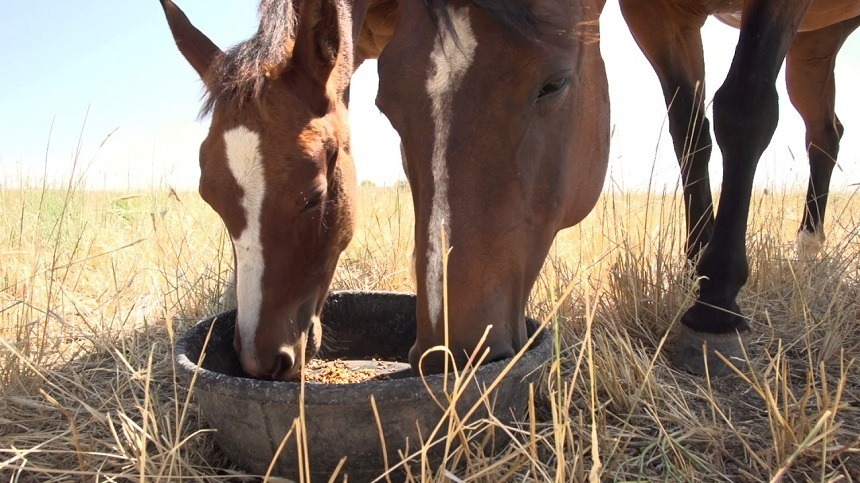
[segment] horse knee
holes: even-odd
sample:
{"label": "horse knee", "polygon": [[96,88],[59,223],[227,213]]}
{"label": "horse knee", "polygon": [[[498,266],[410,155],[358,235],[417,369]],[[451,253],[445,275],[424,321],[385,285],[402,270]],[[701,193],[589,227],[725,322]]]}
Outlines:
{"label": "horse knee", "polygon": [[713,103],[715,136],[726,160],[726,154],[745,152],[754,153],[756,162],[771,140],[776,128],[779,116],[778,95],[773,82],[750,82],[744,83],[728,80],[716,92]]}

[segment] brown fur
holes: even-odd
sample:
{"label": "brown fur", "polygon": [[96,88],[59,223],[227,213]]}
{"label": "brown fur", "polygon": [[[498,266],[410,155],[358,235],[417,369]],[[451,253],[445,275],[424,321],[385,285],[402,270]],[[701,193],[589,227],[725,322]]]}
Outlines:
{"label": "brown fur", "polygon": [[[779,116],[775,81],[782,62],[787,58],[786,77],[790,99],[806,123],[810,178],[804,217],[800,228],[803,235],[823,240],[823,222],[831,173],[836,160],[843,129],[835,113],[835,87],[833,81],[835,57],[846,38],[860,25],[860,1],[848,0],[621,0],[621,10],[633,35],[659,77],[669,112],[670,130],[681,169],[687,213],[687,253],[691,260],[697,260],[697,272],[701,277],[699,295],[695,305],[683,315],[682,322],[693,331],[710,334],[734,334],[749,329],[746,318],[742,316],[736,298],[748,275],[745,241],[753,177],[760,156],[771,140]],[[724,171],[718,213],[714,213],[707,168],[712,144],[709,125],[704,113],[704,60],[700,30],[708,15],[715,15],[726,23],[742,28],[729,75],[714,97],[714,131],[723,156]],[[694,347],[700,338],[686,337],[681,342],[677,364],[697,372],[702,362],[702,347]],[[730,372],[711,352],[712,374]]]}
{"label": "brown fur", "polygon": [[[203,111],[212,117],[209,134],[200,147],[200,195],[221,217],[233,239],[239,237],[249,224],[242,204],[244,192],[229,168],[223,134],[241,125],[258,135],[266,193],[262,201],[260,239],[263,249],[262,300],[252,353],[239,353],[244,369],[254,377],[285,379],[299,374],[303,359],[314,357],[322,340],[318,318],[339,257],[351,239],[354,227],[355,174],[349,147],[349,128],[345,97],[354,62],[347,29],[352,27],[339,0],[274,0],[264,0],[260,6],[261,24],[255,36],[224,53],[191,25],[179,9],[168,0],[162,0],[168,20],[181,52],[204,79],[209,94]],[[244,304],[239,292],[238,309],[241,316]],[[237,328],[236,348],[242,348]]]}
{"label": "brown fur", "polygon": [[[557,231],[577,223],[591,210],[601,190],[608,159],[609,133],[609,105],[604,65],[600,55],[598,18],[604,2],[598,0],[554,1],[532,0],[495,3],[487,2],[449,1],[444,4],[468,9],[477,45],[472,66],[468,70],[455,97],[447,152],[448,190],[451,217],[448,243],[451,248],[447,282],[450,347],[458,365],[463,366],[489,325],[494,326],[487,339],[488,361],[511,356],[526,343],[524,312],[528,296]],[[418,296],[418,337],[409,358],[414,368],[425,350],[445,342],[442,321],[430,321],[427,291],[427,252],[434,179],[431,166],[434,136],[431,102],[426,87],[431,52],[441,28],[447,28],[443,9],[430,14],[422,2],[402,2],[393,35],[379,59],[380,86],[377,102],[401,137],[415,211]],[[561,76],[569,81],[560,95],[537,101],[539,92]],[[439,357],[424,359],[423,372],[441,371],[444,366]],[[538,30],[529,36],[529,24]],[[511,22],[517,23],[524,28],[511,28]],[[535,40],[548,37],[554,42]]]}

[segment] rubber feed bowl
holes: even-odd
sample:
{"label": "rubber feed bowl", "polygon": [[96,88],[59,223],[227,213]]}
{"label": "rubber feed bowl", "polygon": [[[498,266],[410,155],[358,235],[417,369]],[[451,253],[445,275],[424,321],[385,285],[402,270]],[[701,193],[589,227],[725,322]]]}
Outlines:
{"label": "rubber feed bowl", "polygon": [[[385,470],[378,424],[371,405],[371,395],[375,400],[385,438],[389,464],[400,462],[397,450],[415,452],[420,446],[419,432],[426,439],[444,414],[430,395],[421,379],[407,370],[388,379],[346,384],[305,383],[305,422],[311,476],[326,482],[343,457],[347,459],[339,474],[349,474],[350,481],[366,481],[381,475]],[[187,386],[196,372],[194,389],[203,417],[215,431],[215,441],[230,460],[250,473],[265,474],[278,448],[299,414],[300,383],[258,380],[245,377],[233,348],[235,310],[199,322],[177,341],[175,353],[179,376]],[[415,296],[410,294],[375,292],[334,292],[328,297],[322,317],[325,345],[318,358],[331,359],[406,361],[409,349],[415,339]],[[525,418],[528,402],[528,384],[541,378],[540,368],[551,356],[552,335],[544,330],[533,345],[511,370],[491,395],[495,416],[506,423]],[[273,470],[274,474],[298,479],[297,445],[294,431],[286,442]],[[478,368],[476,379],[481,388],[488,387],[510,362],[504,359]],[[463,415],[482,395],[472,380],[458,403],[458,412]],[[424,379],[440,400],[444,400],[442,375],[431,375]],[[215,323],[201,367],[197,366],[210,326]],[[488,416],[482,404],[468,421],[476,421]],[[503,446],[504,435],[495,431],[496,450]],[[534,333],[538,323],[527,318],[528,334]],[[430,464],[439,465],[438,451],[430,453]],[[403,473],[393,472],[393,479],[401,479]],[[448,388],[450,392],[453,379],[451,374]]]}

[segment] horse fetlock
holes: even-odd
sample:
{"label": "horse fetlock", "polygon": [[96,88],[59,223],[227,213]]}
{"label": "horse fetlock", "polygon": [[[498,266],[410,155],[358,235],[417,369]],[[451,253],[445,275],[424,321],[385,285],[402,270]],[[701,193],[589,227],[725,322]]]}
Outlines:
{"label": "horse fetlock", "polygon": [[743,371],[748,364],[744,332],[717,334],[697,331],[682,325],[672,362],[677,368],[700,376],[721,377],[733,374],[736,370]]}
{"label": "horse fetlock", "polygon": [[726,297],[719,299],[700,296],[696,303],[684,313],[681,319],[683,325],[695,331],[717,334],[733,333],[737,331],[745,331],[749,329],[749,325],[736,302],[734,297]]}
{"label": "horse fetlock", "polygon": [[735,298],[748,279],[749,273],[749,265],[742,246],[741,250],[732,250],[730,254],[722,255],[716,254],[713,248],[713,243],[709,243],[701,255],[697,268],[697,274],[701,277],[699,290],[700,294],[699,299],[706,302],[712,302],[719,307],[733,308]]}
{"label": "horse fetlock", "polygon": [[825,239],[823,230],[819,228],[818,230],[811,232],[803,229],[798,232],[795,247],[798,260],[803,261],[812,260],[816,259],[823,250]]}

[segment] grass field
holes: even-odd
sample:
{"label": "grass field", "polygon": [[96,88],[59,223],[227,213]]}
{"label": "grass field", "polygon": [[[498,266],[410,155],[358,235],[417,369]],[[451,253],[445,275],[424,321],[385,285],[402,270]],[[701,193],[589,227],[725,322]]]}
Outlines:
{"label": "grass field", "polygon": [[[696,290],[681,254],[683,213],[677,195],[606,194],[583,224],[560,233],[531,296],[530,315],[551,318],[564,338],[559,356],[552,362],[535,402],[533,423],[525,417],[521,440],[491,461],[454,455],[466,464],[435,470],[429,478],[489,481],[766,481],[860,481],[860,203],[852,193],[832,195],[825,251],[815,260],[798,261],[792,245],[801,207],[799,195],[759,193],[755,198],[748,242],[752,272],[740,304],[754,320],[750,343],[751,369],[742,375],[710,381],[673,371],[666,355],[673,346],[671,329]],[[229,242],[218,218],[194,193],[176,193],[166,189],[135,194],[34,189],[0,193],[0,481],[233,480],[242,474],[222,457],[186,389],[175,384],[171,349],[174,338],[201,317],[219,311],[217,304],[230,268]],[[413,290],[408,268],[413,223],[408,190],[363,187],[360,227],[338,270],[333,289]]]}

